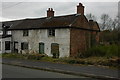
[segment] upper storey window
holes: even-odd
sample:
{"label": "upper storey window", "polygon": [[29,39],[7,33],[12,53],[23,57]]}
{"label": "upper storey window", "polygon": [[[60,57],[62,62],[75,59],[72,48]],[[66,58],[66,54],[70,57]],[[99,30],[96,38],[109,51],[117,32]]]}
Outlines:
{"label": "upper storey window", "polygon": [[28,36],[29,35],[29,31],[27,30],[23,30],[23,36]]}
{"label": "upper storey window", "polygon": [[48,36],[55,36],[55,29],[49,29],[48,32]]}

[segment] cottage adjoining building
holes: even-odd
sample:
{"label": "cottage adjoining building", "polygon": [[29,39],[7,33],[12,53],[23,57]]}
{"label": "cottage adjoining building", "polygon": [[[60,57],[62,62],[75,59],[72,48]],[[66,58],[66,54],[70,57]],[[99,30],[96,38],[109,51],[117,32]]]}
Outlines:
{"label": "cottage adjoining building", "polygon": [[[9,25],[13,25],[8,29],[11,30],[12,36],[12,46],[11,48],[13,52],[24,53],[35,53],[46,54],[49,56],[55,56],[64,57],[77,56],[77,55],[82,53],[92,46],[99,42],[99,32],[100,30],[98,25],[97,22],[92,20],[88,21],[84,14],[84,7],[80,2],[78,6],[77,5],[77,10],[76,14],[65,15],[61,16],[54,16],[54,11],[52,8],[48,8],[47,13],[47,17],[31,19],[25,19],[16,21],[12,21],[18,23],[17,25],[12,23]],[[8,22],[3,22],[3,24],[10,23]]]}
{"label": "cottage adjoining building", "polygon": [[0,23],[0,54],[3,53],[10,53],[11,51],[11,44],[10,46],[11,42],[11,33],[12,32],[8,31],[9,26],[2,25],[2,23]]}

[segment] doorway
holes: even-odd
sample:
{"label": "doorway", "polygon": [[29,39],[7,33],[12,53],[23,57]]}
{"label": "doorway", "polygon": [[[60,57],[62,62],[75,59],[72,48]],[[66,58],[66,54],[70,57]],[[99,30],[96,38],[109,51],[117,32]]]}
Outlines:
{"label": "doorway", "polygon": [[40,54],[44,54],[44,43],[40,42],[42,43],[39,43],[39,52]]}
{"label": "doorway", "polygon": [[59,44],[55,43],[52,43],[51,46],[51,53],[53,56],[53,58],[59,58]]}

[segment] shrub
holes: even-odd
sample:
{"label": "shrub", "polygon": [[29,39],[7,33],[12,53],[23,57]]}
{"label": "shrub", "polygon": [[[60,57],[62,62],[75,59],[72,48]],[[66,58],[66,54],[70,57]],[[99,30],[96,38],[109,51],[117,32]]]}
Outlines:
{"label": "shrub", "polygon": [[95,46],[89,49],[83,54],[82,55],[82,56],[87,57],[95,56],[99,57],[103,57],[103,56],[107,57],[120,56],[120,52],[118,51],[120,48],[120,46],[114,44],[112,45],[102,46],[104,45]]}

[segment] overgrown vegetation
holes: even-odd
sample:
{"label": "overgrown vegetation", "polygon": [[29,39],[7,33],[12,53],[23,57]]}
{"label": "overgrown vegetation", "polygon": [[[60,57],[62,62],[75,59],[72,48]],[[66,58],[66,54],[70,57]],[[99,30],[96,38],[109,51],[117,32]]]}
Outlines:
{"label": "overgrown vegetation", "polygon": [[45,55],[41,54],[36,54],[32,55],[28,54],[19,54],[7,53],[9,54],[6,53],[1,55],[3,56],[2,57],[6,58],[10,58],[25,59],[31,60],[44,61],[53,62],[58,63],[73,64],[77,64],[82,65],[80,64],[85,65],[99,65],[113,67],[118,68],[119,67],[120,69],[120,59],[117,57],[110,57],[112,58],[104,57],[95,57],[81,58],[66,58],[68,57],[62,58],[55,58],[49,57]]}
{"label": "overgrown vegetation", "polygon": [[89,49],[83,54],[79,57],[86,57],[84,58],[89,57],[105,57],[109,58],[114,57],[120,57],[120,51],[119,53],[120,47],[120,45],[113,44],[111,45],[105,45],[107,46],[103,45],[95,46]]}
{"label": "overgrown vegetation", "polygon": [[47,56],[48,55],[36,54],[23,54],[11,53],[6,53],[2,54],[2,57],[5,58],[12,58],[25,59],[35,60],[39,60],[43,57]]}

